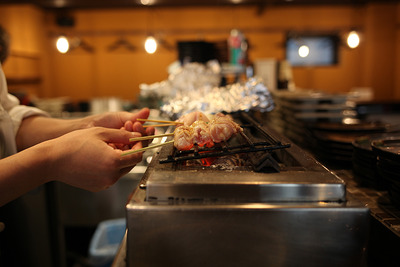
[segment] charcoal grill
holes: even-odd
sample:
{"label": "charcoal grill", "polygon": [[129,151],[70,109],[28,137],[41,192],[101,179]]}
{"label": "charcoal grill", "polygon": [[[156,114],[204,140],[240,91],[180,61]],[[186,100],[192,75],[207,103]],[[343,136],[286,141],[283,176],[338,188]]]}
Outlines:
{"label": "charcoal grill", "polygon": [[[195,144],[193,149],[186,151],[180,151],[176,149],[173,149],[172,155],[168,155],[167,159],[161,159],[159,163],[173,163],[190,160],[205,158],[210,158],[236,154],[240,154],[253,153],[261,151],[271,151],[290,147],[289,143],[283,144],[281,141],[277,140],[267,132],[253,119],[247,113],[238,113],[237,117],[241,118],[246,123],[240,126],[245,130],[239,133],[229,140],[225,142],[216,144],[214,147],[210,148],[204,147],[200,148]],[[251,138],[247,135],[251,132]],[[236,139],[242,139],[241,142]]]}
{"label": "charcoal grill", "polygon": [[[133,192],[127,206],[127,262],[129,266],[307,266],[363,266],[365,258],[369,224],[369,210],[346,193],[346,185],[342,180],[286,138],[254,120],[246,113],[233,114],[234,120],[244,128],[244,136],[238,135],[215,149],[195,148],[191,151],[182,153],[175,150],[172,145],[163,147],[155,155],[138,187]],[[239,154],[246,164],[230,167],[207,166],[188,163],[212,157],[219,158]]]}

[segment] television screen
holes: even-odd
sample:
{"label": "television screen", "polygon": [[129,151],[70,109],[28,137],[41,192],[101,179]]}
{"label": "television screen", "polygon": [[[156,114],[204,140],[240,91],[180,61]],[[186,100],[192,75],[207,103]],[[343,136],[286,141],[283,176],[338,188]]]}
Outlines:
{"label": "television screen", "polygon": [[286,45],[286,59],[290,62],[292,66],[328,66],[332,65],[337,64],[337,37],[332,35],[320,35],[318,36],[301,36],[291,37],[287,38]]}

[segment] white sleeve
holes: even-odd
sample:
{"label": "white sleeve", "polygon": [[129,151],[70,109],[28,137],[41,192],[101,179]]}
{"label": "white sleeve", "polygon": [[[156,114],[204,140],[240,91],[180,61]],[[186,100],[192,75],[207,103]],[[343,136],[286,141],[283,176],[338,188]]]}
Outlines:
{"label": "white sleeve", "polygon": [[16,134],[21,123],[24,118],[35,115],[49,116],[49,114],[37,108],[33,107],[29,107],[24,105],[20,105],[19,100],[14,96],[8,93],[7,85],[4,73],[0,64],[0,109],[4,109],[9,114],[11,118],[13,123],[14,133]]}

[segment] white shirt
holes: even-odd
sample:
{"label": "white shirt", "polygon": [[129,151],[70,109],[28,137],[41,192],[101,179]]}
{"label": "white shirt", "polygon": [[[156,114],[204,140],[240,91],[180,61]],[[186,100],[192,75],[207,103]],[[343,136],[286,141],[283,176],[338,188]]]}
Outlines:
{"label": "white shirt", "polygon": [[17,152],[15,137],[16,139],[16,134],[23,119],[30,116],[35,115],[41,115],[48,116],[47,113],[37,108],[20,105],[19,100],[14,96],[8,93],[7,83],[0,63],[0,158],[4,158]]}

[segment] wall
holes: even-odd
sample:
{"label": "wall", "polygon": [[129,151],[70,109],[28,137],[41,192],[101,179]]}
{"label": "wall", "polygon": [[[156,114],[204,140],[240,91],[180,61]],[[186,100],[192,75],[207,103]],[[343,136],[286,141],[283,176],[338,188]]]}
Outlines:
{"label": "wall", "polygon": [[363,78],[363,83],[375,89],[375,94],[378,99],[389,100],[399,93],[400,88],[395,86],[396,72],[396,68],[400,63],[400,61],[396,61],[396,56],[400,51],[398,50],[400,46],[396,46],[396,41],[398,34],[398,29],[397,18],[399,14],[396,9],[395,6],[387,4],[376,4],[368,6],[366,9],[365,32],[365,44]]}
{"label": "wall", "polygon": [[[399,4],[372,4],[365,6],[325,6],[268,7],[263,10],[251,6],[237,7],[163,8],[111,9],[86,9],[69,12],[75,19],[75,26],[70,28],[56,26],[55,21],[55,13],[33,9],[27,16],[45,30],[45,44],[41,44],[42,52],[37,52],[43,59],[41,88],[36,90],[40,97],[70,96],[74,101],[94,97],[115,96],[137,101],[140,83],[153,83],[167,79],[167,66],[177,59],[177,50],[162,47],[153,55],[146,54],[142,47],[147,34],[152,33],[163,39],[170,45],[175,45],[178,40],[199,40],[214,41],[227,40],[231,28],[242,29],[250,43],[249,59],[268,58],[284,59],[285,53],[283,44],[288,30],[315,32],[338,32],[343,36],[352,26],[363,30],[363,41],[357,49],[351,49],[341,46],[339,53],[339,64],[331,67],[300,67],[292,69],[297,87],[319,89],[330,92],[346,92],[355,87],[373,87],[376,100],[385,100],[400,99],[400,80],[398,73],[400,62],[398,50],[400,40],[399,25],[400,9]],[[80,37],[95,49],[92,53],[79,48],[63,56],[54,49],[55,33],[62,33]],[[108,47],[122,37],[135,45],[136,49],[132,52],[122,47],[112,51]],[[11,33],[30,37],[21,31],[20,27],[14,26]],[[13,72],[11,67],[5,66],[6,74],[12,76]],[[14,20],[7,25],[21,24]],[[32,6],[23,8],[31,10]],[[0,17],[0,23],[5,20]]]}
{"label": "wall", "polygon": [[44,48],[47,41],[46,32],[44,28],[44,11],[29,5],[23,5],[19,6],[0,6],[0,24],[11,34],[11,52],[9,57],[5,62],[3,68],[8,80],[9,86],[9,90],[15,92],[26,92],[38,95],[45,95],[43,91],[45,84],[44,73],[46,73],[46,53]]}
{"label": "wall", "polygon": [[396,15],[397,13],[396,20],[396,26],[397,24],[395,36],[396,40],[395,42],[396,52],[394,57],[395,59],[396,65],[394,69],[395,73],[395,78],[394,76],[395,82],[393,97],[396,99],[400,99],[400,75],[397,74],[400,73],[400,26],[399,28],[400,22],[400,4],[398,4],[396,9]]}

